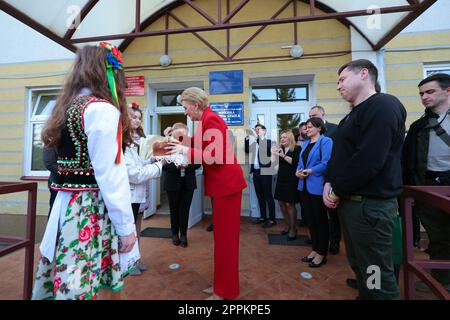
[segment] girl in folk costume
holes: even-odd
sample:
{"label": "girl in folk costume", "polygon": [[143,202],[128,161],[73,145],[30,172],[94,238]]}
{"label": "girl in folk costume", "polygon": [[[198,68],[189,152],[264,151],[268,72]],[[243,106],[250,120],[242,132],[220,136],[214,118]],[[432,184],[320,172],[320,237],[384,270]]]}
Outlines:
{"label": "girl in folk costume", "polygon": [[42,134],[42,140],[47,148],[57,147],[58,153],[58,174],[52,185],[53,189],[58,191],[40,248],[42,256],[38,264],[33,292],[33,299],[96,299],[99,288],[108,288],[115,292],[123,288],[123,276],[138,264],[138,259],[128,265],[130,270],[122,270],[119,252],[123,256],[128,252],[136,250],[136,232],[130,200],[130,191],[126,167],[122,157],[122,148],[131,141],[129,118],[124,97],[125,79],[122,69],[122,60],[120,52],[110,44],[102,42],[99,47],[87,46],[79,50],[73,69],[67,79],[62,93]]}
{"label": "girl in folk costume", "polygon": [[[140,139],[145,137],[145,135],[141,125],[142,121],[142,111],[136,103],[132,103],[128,109],[131,120],[130,124],[130,128],[132,140],[130,144],[126,147],[124,156],[130,184],[131,196],[131,201],[138,237],[138,241],[141,225],[142,217],[142,213],[149,205],[148,201],[150,197],[149,192],[149,182],[151,179],[160,177],[162,172],[162,166],[166,161],[162,161],[151,164],[149,160],[144,160],[140,157],[139,152]],[[147,270],[146,266],[142,263],[139,263],[137,268],[130,273],[130,275],[135,276],[141,275],[141,271]]]}

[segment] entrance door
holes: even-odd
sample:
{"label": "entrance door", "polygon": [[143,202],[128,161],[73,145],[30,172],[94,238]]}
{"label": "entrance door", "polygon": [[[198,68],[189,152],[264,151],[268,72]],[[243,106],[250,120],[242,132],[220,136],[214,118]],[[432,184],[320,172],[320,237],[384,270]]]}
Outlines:
{"label": "entrance door", "polygon": [[[151,115],[153,122],[151,126],[152,130],[151,134],[162,135],[165,128],[172,125],[177,122],[187,123],[191,136],[193,133],[193,123],[184,115],[182,107],[171,107],[165,110],[162,108]],[[153,213],[166,214],[170,214],[169,204],[167,194],[163,189],[164,177],[163,174],[160,178],[151,180],[150,184],[151,210],[147,210],[148,212],[145,217],[151,215],[154,209]],[[197,188],[194,193],[189,215],[188,227],[190,228],[201,220],[203,216],[203,201],[204,197],[203,188],[203,173],[202,168],[198,170],[196,170]]]}
{"label": "entrance door", "polygon": [[[279,144],[279,133],[284,130],[298,128],[299,124],[307,119],[310,108],[309,103],[289,102],[271,102],[267,103],[256,103],[252,104],[250,112],[250,127],[253,128],[259,123],[264,125],[267,130],[267,138],[278,144]],[[250,208],[252,217],[258,217],[260,216],[258,203],[252,180],[250,178]],[[276,200],[276,218],[283,218],[278,202]],[[275,190],[276,174],[273,178],[273,194]]]}

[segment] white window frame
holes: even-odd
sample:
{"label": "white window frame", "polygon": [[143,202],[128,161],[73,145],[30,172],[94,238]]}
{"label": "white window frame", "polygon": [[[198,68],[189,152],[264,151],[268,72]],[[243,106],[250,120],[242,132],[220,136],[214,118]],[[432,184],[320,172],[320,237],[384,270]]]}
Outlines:
{"label": "white window frame", "polygon": [[[50,90],[59,91],[63,90],[61,86],[51,86],[47,87],[40,87],[28,88],[27,94],[28,98],[25,128],[24,155],[24,159],[23,168],[24,176],[33,176],[40,177],[49,175],[49,170],[32,170],[32,160],[33,138],[33,126],[36,124],[45,124],[49,117],[50,116],[42,115],[33,116],[34,109],[39,103],[42,96],[47,96],[52,95],[47,93],[39,94],[39,91],[52,91]],[[35,104],[33,106],[33,94],[37,94],[38,96]]]}
{"label": "white window frame", "polygon": [[425,64],[423,69],[424,73],[424,78],[425,78],[429,76],[428,72],[433,71],[443,71],[444,69],[447,70],[447,69],[450,70],[450,63],[440,63],[438,64],[428,64],[430,65]]}

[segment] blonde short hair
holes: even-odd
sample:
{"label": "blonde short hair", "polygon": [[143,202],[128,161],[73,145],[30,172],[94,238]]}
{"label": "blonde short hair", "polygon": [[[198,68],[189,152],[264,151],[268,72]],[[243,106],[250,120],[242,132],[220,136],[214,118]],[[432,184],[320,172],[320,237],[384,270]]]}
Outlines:
{"label": "blonde short hair", "polygon": [[184,101],[188,101],[189,102],[198,104],[199,108],[203,111],[208,105],[208,97],[204,90],[201,89],[197,87],[192,87],[185,89],[182,93],[179,100],[180,103]]}
{"label": "blonde short hair", "polygon": [[188,131],[188,129],[187,125],[181,122],[178,122],[174,124],[173,123],[172,130],[183,129],[187,131]]}

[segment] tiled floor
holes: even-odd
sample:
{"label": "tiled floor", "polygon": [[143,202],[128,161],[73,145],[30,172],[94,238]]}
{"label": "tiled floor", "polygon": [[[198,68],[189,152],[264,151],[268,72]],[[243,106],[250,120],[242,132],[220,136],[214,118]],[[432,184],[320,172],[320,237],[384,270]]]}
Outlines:
{"label": "tiled floor", "polygon": [[[242,218],[241,223],[240,252],[240,275],[241,293],[238,299],[247,300],[254,300],[266,299],[275,300],[288,299],[292,300],[305,299],[321,300],[326,299],[355,299],[356,291],[346,286],[345,279],[353,276],[347,263],[343,249],[338,256],[328,256],[328,263],[317,269],[312,269],[298,259],[309,253],[309,247],[269,245],[267,239],[267,233],[278,233],[284,227],[282,222],[270,229],[264,229],[257,225],[252,225],[248,218]],[[148,299],[183,300],[204,299],[209,296],[201,291],[211,286],[213,271],[213,233],[204,231],[211,221],[208,215],[204,220],[188,231],[189,247],[185,248],[173,246],[170,239],[156,238],[141,238],[141,251],[148,270],[138,277],[126,277],[125,288],[120,295],[120,299]],[[0,258],[0,299],[21,299],[22,293],[24,250]],[[170,221],[168,215],[156,215],[144,221],[142,228],[150,227],[169,227]],[[299,274],[304,271],[309,272],[313,278],[308,280],[304,279]],[[170,270],[169,265],[177,262],[181,267],[177,270]],[[433,299],[433,296],[421,294],[419,299]],[[306,229],[300,228],[299,233],[306,234]]]}

